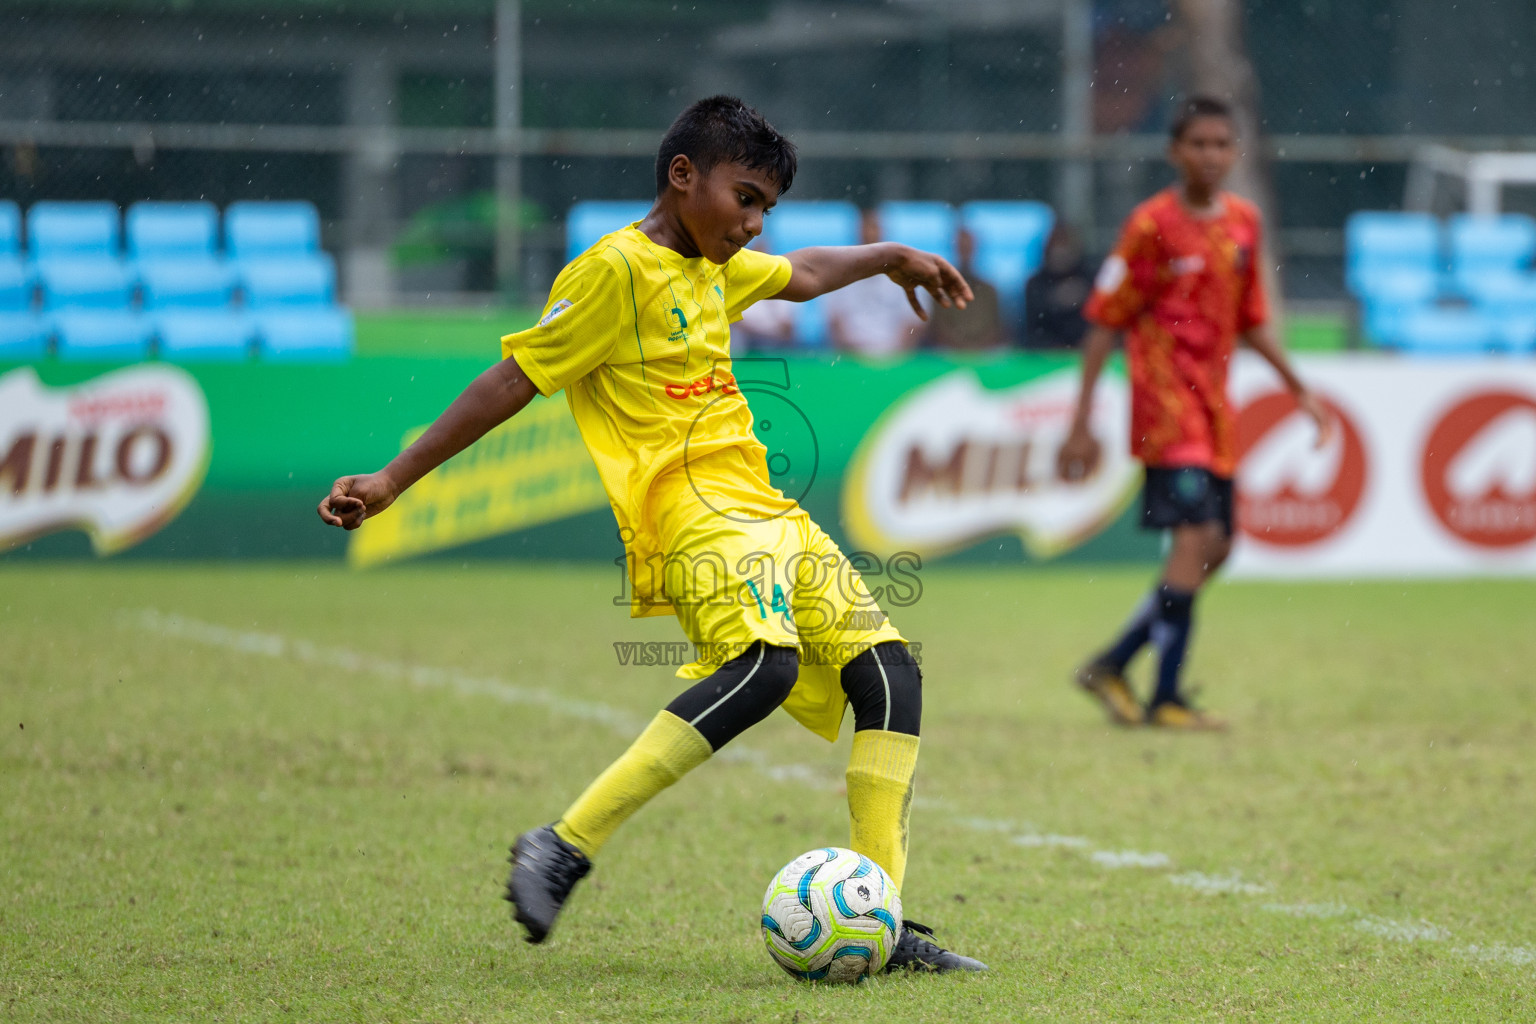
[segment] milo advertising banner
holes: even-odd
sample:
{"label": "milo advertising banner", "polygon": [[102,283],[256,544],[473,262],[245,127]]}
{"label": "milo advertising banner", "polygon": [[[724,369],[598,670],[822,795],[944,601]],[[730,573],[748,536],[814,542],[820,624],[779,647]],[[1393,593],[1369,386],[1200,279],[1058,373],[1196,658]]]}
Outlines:
{"label": "milo advertising banner", "polygon": [[[845,530],[856,547],[886,554],[905,549],[926,557],[943,555],[998,536],[1016,536],[1029,554],[1046,559],[1071,550],[1100,534],[1121,515],[1140,482],[1140,466],[1131,460],[1123,443],[1107,443],[1099,470],[1087,481],[1069,485],[1056,477],[1056,456],[1071,427],[1079,387],[1077,370],[1066,368],[1011,386],[989,389],[972,369],[954,369],[898,398],[864,436],[844,477],[842,509]],[[1121,441],[1128,431],[1129,403],[1124,381],[1112,376],[1101,383],[1092,417],[1093,430],[1102,438]]]}
{"label": "milo advertising banner", "polygon": [[[322,527],[313,508],[337,475],[375,470],[411,441],[487,363],[480,359],[359,358],[342,365],[97,366],[51,362],[0,369],[0,558],[345,558],[360,570],[423,558],[504,557],[615,561],[623,556],[612,514],[563,398],[541,399],[422,481],[385,513],[352,534]],[[1100,384],[1092,425],[1105,444],[1103,464],[1091,479],[1071,486],[1055,478],[1055,456],[1073,415],[1078,373],[1071,358],[1012,354],[969,362],[924,356],[886,365],[814,358],[741,358],[732,365],[736,385],[748,396],[776,484],[803,504],[845,549],[883,558],[1038,563],[1152,560],[1161,540],[1136,528],[1140,467],[1126,456],[1128,404],[1123,379],[1111,371]],[[1536,573],[1536,364],[1487,360],[1425,362],[1362,355],[1301,358],[1298,368],[1327,400],[1341,428],[1323,449],[1268,367],[1245,355],[1233,368],[1232,393],[1239,424],[1239,540],[1230,570],[1236,575],[1308,577]]]}
{"label": "milo advertising banner", "polygon": [[484,366],[484,360],[360,359],[341,365],[191,364],[142,363],[128,366],[52,361],[0,369],[0,557],[231,558],[344,557],[347,540],[334,530],[320,530],[312,509],[335,475],[377,467],[398,449],[403,433],[426,420]]}
{"label": "milo advertising banner", "polygon": [[97,555],[114,554],[145,539],[173,520],[200,487],[209,459],[209,415],[204,395],[193,377],[172,366],[146,365],[117,370],[74,386],[50,388],[28,367],[0,376],[0,534],[0,548],[11,547],[40,536],[70,528],[84,533]]}

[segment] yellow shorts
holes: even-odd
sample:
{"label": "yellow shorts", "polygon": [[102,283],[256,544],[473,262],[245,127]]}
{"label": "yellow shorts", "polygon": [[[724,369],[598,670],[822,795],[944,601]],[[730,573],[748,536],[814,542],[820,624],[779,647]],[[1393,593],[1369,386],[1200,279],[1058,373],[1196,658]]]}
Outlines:
{"label": "yellow shorts", "polygon": [[905,642],[872,597],[856,569],[833,542],[797,504],[780,502],[781,515],[762,511],[760,506],[728,505],[724,499],[735,489],[722,487],[712,494],[709,481],[696,465],[686,481],[671,474],[657,481],[657,520],[666,557],[662,587],[699,659],[678,670],[679,678],[703,679],[759,641],[799,649],[799,679],[782,707],[808,729],[834,742],[848,702],[840,683],[840,668],[873,645],[891,640]]}

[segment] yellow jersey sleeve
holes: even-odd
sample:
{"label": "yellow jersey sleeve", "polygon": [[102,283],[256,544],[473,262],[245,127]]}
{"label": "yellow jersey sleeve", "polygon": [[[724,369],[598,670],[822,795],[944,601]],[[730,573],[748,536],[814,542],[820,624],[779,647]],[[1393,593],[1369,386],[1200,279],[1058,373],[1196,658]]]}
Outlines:
{"label": "yellow jersey sleeve", "polygon": [[727,319],[733,323],[740,320],[745,310],[755,302],[775,296],[787,286],[792,274],[792,267],[787,257],[768,254],[749,249],[743,249],[734,255],[725,266],[725,296]]}
{"label": "yellow jersey sleeve", "polygon": [[502,358],[513,357],[542,395],[551,396],[587,375],[612,357],[622,330],[633,331],[628,295],[621,296],[619,276],[604,258],[589,255],[567,266],[555,281],[540,319],[534,327],[502,338]]}

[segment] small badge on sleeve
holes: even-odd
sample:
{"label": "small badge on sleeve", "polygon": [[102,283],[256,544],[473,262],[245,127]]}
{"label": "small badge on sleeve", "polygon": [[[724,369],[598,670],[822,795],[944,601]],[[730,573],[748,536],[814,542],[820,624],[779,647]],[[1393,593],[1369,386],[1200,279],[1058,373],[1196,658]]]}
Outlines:
{"label": "small badge on sleeve", "polygon": [[1128,271],[1127,262],[1118,254],[1113,254],[1104,261],[1094,283],[1095,290],[1108,294],[1116,291],[1126,278]]}
{"label": "small badge on sleeve", "polygon": [[571,308],[573,304],[569,299],[561,299],[554,303],[538,322],[538,326],[544,326],[557,318]]}

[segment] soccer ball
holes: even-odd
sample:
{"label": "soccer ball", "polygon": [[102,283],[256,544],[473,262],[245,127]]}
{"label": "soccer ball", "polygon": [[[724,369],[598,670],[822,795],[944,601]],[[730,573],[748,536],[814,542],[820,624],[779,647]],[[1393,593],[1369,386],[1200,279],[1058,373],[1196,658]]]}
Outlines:
{"label": "soccer ball", "polygon": [[870,859],[851,850],[831,847],[812,850],[794,859],[777,874],[768,887],[763,900],[761,921],[767,951],[786,972],[799,979],[853,983],[883,970],[897,942],[901,926],[902,904],[896,887],[884,870]]}

